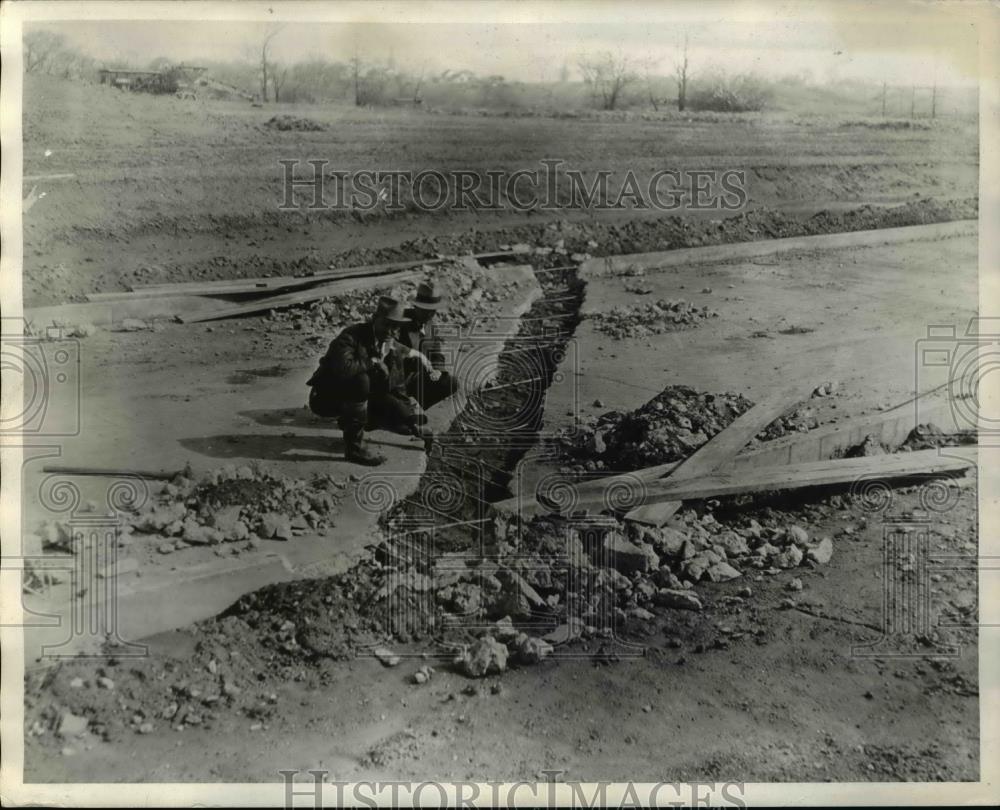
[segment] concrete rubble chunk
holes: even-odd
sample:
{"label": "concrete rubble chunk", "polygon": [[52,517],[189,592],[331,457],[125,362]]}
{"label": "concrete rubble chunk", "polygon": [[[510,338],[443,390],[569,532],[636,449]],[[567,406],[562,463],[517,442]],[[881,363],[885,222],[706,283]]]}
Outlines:
{"label": "concrete rubble chunk", "polygon": [[796,567],[801,564],[803,557],[802,551],[795,545],[790,545],[780,553],[775,559],[775,563],[779,568],[788,569]]}
{"label": "concrete rubble chunk", "polygon": [[750,553],[749,547],[745,538],[733,531],[724,531],[714,538],[713,543],[717,548],[720,547],[724,550],[728,558],[739,557]]}
{"label": "concrete rubble chunk", "polygon": [[796,525],[791,525],[786,528],[786,538],[791,542],[798,545],[803,545],[807,544],[809,540],[809,536],[806,530]]}
{"label": "concrete rubble chunk", "polygon": [[657,605],[664,607],[696,611],[702,611],[702,605],[696,594],[689,590],[661,589],[657,594],[654,600]]}
{"label": "concrete rubble chunk", "polygon": [[600,562],[605,562],[625,576],[630,576],[636,573],[645,573],[655,570],[659,567],[659,557],[650,545],[633,543],[627,540],[619,534],[611,532],[604,539],[602,547],[604,559]]}
{"label": "concrete rubble chunk", "polygon": [[828,564],[832,557],[834,549],[832,539],[828,537],[824,537],[814,546],[808,549],[806,555],[807,559],[821,565]]}
{"label": "concrete rubble chunk", "polygon": [[660,554],[670,556],[674,556],[682,552],[684,545],[688,538],[686,533],[670,527],[664,527],[658,530],[659,538],[653,545]]}
{"label": "concrete rubble chunk", "polygon": [[725,562],[721,555],[711,550],[705,550],[697,554],[693,557],[684,561],[682,565],[682,572],[690,579],[696,582],[703,578],[711,567],[717,564]]}
{"label": "concrete rubble chunk", "polygon": [[567,622],[559,625],[553,630],[542,637],[543,640],[554,645],[563,644],[584,635],[585,627],[581,619],[572,616],[567,618]]}
{"label": "concrete rubble chunk", "polygon": [[212,525],[225,536],[226,540],[244,539],[247,534],[245,523],[243,526],[243,532],[245,532],[244,537],[235,537],[237,523],[242,523],[240,518],[242,506],[238,505],[232,505],[219,510],[212,515]]}
{"label": "concrete rubble chunk", "polygon": [[553,652],[553,646],[541,638],[530,637],[523,640],[518,648],[517,658],[521,663],[532,664],[538,663]]}
{"label": "concrete rubble chunk", "polygon": [[488,635],[479,639],[464,651],[460,665],[463,672],[470,677],[480,678],[493,674],[499,674],[507,670],[508,648]]}
{"label": "concrete rubble chunk", "polygon": [[259,535],[266,539],[290,540],[292,537],[292,532],[290,522],[286,516],[273,512],[268,512],[261,516]]}
{"label": "concrete rubble chunk", "polygon": [[459,615],[471,616],[478,611],[482,603],[481,589],[476,585],[466,582],[459,582],[452,586],[449,586],[438,591],[438,600],[442,602],[450,612]]}
{"label": "concrete rubble chunk", "polygon": [[82,736],[87,732],[89,725],[89,720],[85,717],[80,716],[68,711],[62,714],[57,732],[60,737],[64,739],[72,738]]}
{"label": "concrete rubble chunk", "polygon": [[712,566],[707,570],[706,575],[709,580],[713,582],[725,582],[742,576],[742,572],[725,562],[720,562]]}
{"label": "concrete rubble chunk", "polygon": [[400,663],[400,657],[387,648],[383,647],[378,647],[373,650],[373,654],[385,667],[394,667]]}
{"label": "concrete rubble chunk", "polygon": [[192,521],[189,525],[186,523],[182,537],[185,542],[192,545],[213,545],[222,542],[223,536],[219,531],[211,527],[203,526],[199,526]]}
{"label": "concrete rubble chunk", "polygon": [[506,616],[496,621],[494,625],[493,634],[502,644],[517,638],[518,632],[514,626],[510,616]]}
{"label": "concrete rubble chunk", "polygon": [[492,600],[487,607],[488,615],[493,616],[509,616],[515,619],[526,619],[531,617],[533,610],[546,610],[547,604],[534,588],[517,573],[509,569],[502,569],[497,572],[496,576],[502,585],[502,590],[494,594]]}

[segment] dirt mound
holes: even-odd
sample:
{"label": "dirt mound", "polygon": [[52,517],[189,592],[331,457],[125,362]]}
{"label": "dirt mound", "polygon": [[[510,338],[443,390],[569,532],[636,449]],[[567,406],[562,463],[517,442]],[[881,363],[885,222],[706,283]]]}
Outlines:
{"label": "dirt mound", "polygon": [[[635,411],[624,413],[612,411],[590,419],[577,430],[558,437],[557,441],[564,456],[578,463],[563,469],[567,472],[590,472],[597,470],[630,471],[685,459],[755,404],[741,395],[729,393],[715,394],[700,392],[686,386],[669,386]],[[804,406],[774,421],[756,436],[754,440],[765,441],[817,427],[818,422],[809,406]]]}
{"label": "dirt mound", "polygon": [[[766,239],[933,223],[978,217],[978,199],[958,201],[921,200],[892,208],[865,206],[846,212],[825,212],[809,217],[792,217],[763,207],[718,222],[692,221],[677,216],[619,224],[595,222],[579,223],[564,221],[547,226],[529,225],[491,230],[474,229],[447,235],[421,237],[383,248],[358,247],[330,256],[315,254],[289,259],[280,253],[267,254],[263,249],[266,230],[273,228],[287,239],[287,218],[267,211],[250,221],[243,217],[208,214],[199,218],[199,228],[206,227],[225,239],[245,229],[253,229],[252,251],[234,251],[191,262],[140,263],[114,270],[97,263],[70,266],[65,263],[35,264],[34,253],[26,253],[24,285],[27,306],[81,299],[89,292],[121,291],[131,285],[307,274],[335,268],[502,250],[502,246],[520,243],[550,247],[563,241],[562,251],[530,257],[536,267],[551,267],[566,263],[566,255],[589,253],[594,256],[618,255]],[[167,228],[171,236],[182,236],[195,231],[175,224]]]}
{"label": "dirt mound", "polygon": [[[131,512],[123,512],[122,543],[126,548],[136,542],[152,543],[160,554],[167,554],[195,545],[224,546],[228,554],[258,547],[262,539],[290,540],[308,530],[325,530],[338,512],[345,483],[321,474],[309,481],[276,475],[259,466],[229,466],[210,471],[199,483],[181,474]],[[74,554],[97,553],[99,563],[103,564],[104,544],[98,543],[89,548],[90,539],[71,530],[68,525],[57,521],[46,521],[35,530],[41,548],[53,548]]]}
{"label": "dirt mound", "polygon": [[[464,328],[496,317],[500,309],[500,303],[513,296],[521,282],[516,279],[503,279],[472,262],[457,262],[441,265],[425,265],[422,269],[428,278],[433,278],[443,290],[447,303],[438,316],[442,321]],[[269,317],[273,323],[285,325],[308,334],[319,334],[327,336],[333,331],[369,318],[379,297],[387,294],[405,302],[414,299],[418,280],[410,280],[392,286],[356,291],[326,298],[301,306],[273,311]]]}
{"label": "dirt mound", "polygon": [[322,131],[327,128],[316,121],[306,118],[283,114],[274,116],[264,123],[264,127],[274,130],[283,131]]}
{"label": "dirt mound", "polygon": [[841,128],[860,128],[878,130],[917,130],[926,131],[932,128],[929,122],[905,120],[893,120],[881,121],[861,120],[847,121],[841,124]]}

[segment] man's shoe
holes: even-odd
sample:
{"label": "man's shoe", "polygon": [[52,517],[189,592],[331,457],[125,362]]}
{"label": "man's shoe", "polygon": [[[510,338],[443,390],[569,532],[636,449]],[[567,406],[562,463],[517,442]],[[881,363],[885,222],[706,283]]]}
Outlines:
{"label": "man's shoe", "polygon": [[345,454],[345,460],[367,466],[379,466],[386,461],[385,457],[369,450],[365,445],[363,431],[348,430],[344,432]]}
{"label": "man's shoe", "polygon": [[366,466],[378,466],[386,462],[386,458],[380,454],[375,453],[363,446],[357,446],[355,447],[348,447],[345,453],[345,460]]}
{"label": "man's shoe", "polygon": [[413,429],[413,435],[423,440],[425,452],[429,455],[436,442],[436,437],[433,431],[424,425],[415,425]]}

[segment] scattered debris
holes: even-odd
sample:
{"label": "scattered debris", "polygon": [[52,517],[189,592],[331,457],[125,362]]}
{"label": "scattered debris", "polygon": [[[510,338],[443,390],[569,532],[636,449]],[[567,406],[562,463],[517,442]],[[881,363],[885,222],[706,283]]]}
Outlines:
{"label": "scattered debris", "polygon": [[[663,391],[637,410],[625,413],[613,411],[584,420],[583,424],[559,435],[556,439],[565,456],[580,463],[566,472],[589,472],[606,469],[621,472],[636,470],[685,459],[755,404],[741,395],[729,393],[716,394],[700,393],[687,386],[667,386]],[[819,423],[812,409],[804,405],[777,419],[757,434],[755,442],[766,441],[796,432],[802,432],[818,427]]]}
{"label": "scattered debris", "polygon": [[393,667],[398,665],[401,660],[400,656],[394,653],[386,647],[379,647],[374,649],[372,654],[386,667]]}
{"label": "scattered debris", "polygon": [[[455,261],[433,265],[433,276],[447,298],[447,306],[439,314],[439,320],[453,326],[468,328],[474,323],[487,323],[483,319],[497,318],[501,303],[514,295],[521,283],[517,277],[504,278],[492,273],[472,262]],[[310,335],[321,335],[325,339],[348,325],[366,320],[370,315],[378,298],[384,295],[391,295],[399,300],[412,300],[419,278],[414,278],[394,285],[347,292],[295,307],[272,311],[269,319],[274,323]]]}
{"label": "scattered debris", "polygon": [[480,678],[493,674],[500,674],[507,669],[508,649],[490,636],[484,636],[467,649],[459,660],[459,664],[464,672],[471,677]]}
{"label": "scattered debris", "polygon": [[661,299],[654,303],[619,306],[605,312],[595,312],[588,316],[594,323],[597,330],[617,339],[641,337],[665,333],[689,326],[719,314],[706,307],[699,307],[683,300],[670,301]]}

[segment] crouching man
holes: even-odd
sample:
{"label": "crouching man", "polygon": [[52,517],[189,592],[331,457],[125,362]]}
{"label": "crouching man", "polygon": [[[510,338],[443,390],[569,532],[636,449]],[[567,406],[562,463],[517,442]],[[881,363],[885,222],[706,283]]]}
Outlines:
{"label": "crouching man", "polygon": [[307,385],[311,386],[309,408],[320,417],[336,417],[343,432],[346,460],[368,466],[377,466],[385,461],[384,457],[369,450],[364,443],[364,430],[381,428],[405,435],[419,436],[425,443],[425,450],[430,451],[434,436],[424,425],[426,418],[418,414],[406,392],[403,362],[418,354],[396,343],[400,327],[407,323],[402,305],[392,298],[382,297],[371,321],[346,327],[333,341]]}
{"label": "crouching man", "polygon": [[417,402],[420,409],[425,410],[456,393],[459,387],[457,380],[446,370],[446,357],[443,350],[443,341],[437,333],[434,322],[438,310],[445,306],[445,299],[432,279],[418,285],[415,300],[405,312],[408,322],[402,327],[399,341],[414,352],[405,362],[407,394]]}

